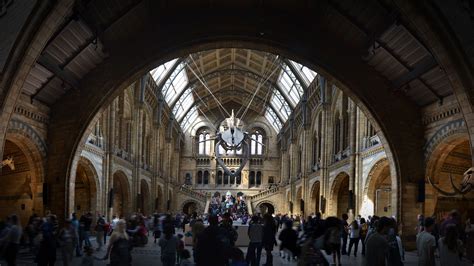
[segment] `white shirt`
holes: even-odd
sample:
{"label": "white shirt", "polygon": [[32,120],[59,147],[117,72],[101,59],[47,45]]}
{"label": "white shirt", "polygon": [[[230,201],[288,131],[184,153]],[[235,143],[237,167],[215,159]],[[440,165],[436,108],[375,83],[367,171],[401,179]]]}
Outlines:
{"label": "white shirt", "polygon": [[[429,265],[430,259],[430,250],[431,248],[436,246],[436,242],[435,237],[431,234],[425,231],[421,231],[417,236],[416,242],[417,250],[419,258],[419,262],[418,265]],[[432,257],[435,254],[431,254]]]}
{"label": "white shirt", "polygon": [[350,238],[359,238],[360,236],[360,227],[356,228],[358,229],[353,228],[352,224],[349,228]]}
{"label": "white shirt", "polygon": [[111,225],[112,229],[116,229],[115,228],[119,220],[120,219],[116,218],[112,220],[112,224]]}

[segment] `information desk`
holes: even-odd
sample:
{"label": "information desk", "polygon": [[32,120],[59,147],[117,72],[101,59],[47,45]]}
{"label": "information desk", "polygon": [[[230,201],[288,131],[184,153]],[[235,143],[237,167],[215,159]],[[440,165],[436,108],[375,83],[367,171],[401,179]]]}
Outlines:
{"label": "information desk", "polygon": [[[236,230],[238,234],[238,236],[237,240],[235,244],[237,246],[248,246],[249,242],[249,238],[247,233],[248,231],[248,225],[243,225],[234,223],[234,225],[233,225]],[[188,236],[186,235],[191,235],[187,232],[191,232],[191,228],[188,223],[185,226],[185,232],[184,237],[185,245],[192,245],[192,236]],[[206,228],[209,224],[205,224]]]}

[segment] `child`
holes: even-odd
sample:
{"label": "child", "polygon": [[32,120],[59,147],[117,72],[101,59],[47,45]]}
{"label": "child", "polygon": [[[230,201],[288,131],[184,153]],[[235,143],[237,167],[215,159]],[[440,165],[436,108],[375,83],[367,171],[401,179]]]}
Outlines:
{"label": "child", "polygon": [[189,250],[184,249],[180,254],[181,260],[179,265],[182,266],[190,266],[194,265],[190,260],[190,254]]}
{"label": "child", "polygon": [[177,251],[177,264],[179,264],[181,259],[181,254],[185,249],[185,244],[183,240],[183,234],[177,234],[178,239],[179,239]]}

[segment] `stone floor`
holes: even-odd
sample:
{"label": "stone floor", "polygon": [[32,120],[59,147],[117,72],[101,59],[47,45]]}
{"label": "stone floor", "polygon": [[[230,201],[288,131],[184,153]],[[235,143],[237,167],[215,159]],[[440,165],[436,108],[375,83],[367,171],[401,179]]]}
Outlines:
{"label": "stone floor", "polygon": [[[133,265],[141,265],[145,266],[152,265],[161,265],[160,258],[160,250],[158,245],[153,243],[151,236],[149,243],[144,247],[138,247],[133,249],[132,253],[133,261]],[[18,264],[19,266],[26,265],[24,266],[37,265],[33,262],[34,258],[26,249],[22,249],[19,255]],[[361,265],[362,261],[362,256],[359,249],[358,257],[343,255],[342,258],[342,265]],[[274,257],[274,266],[287,265],[297,265],[297,262],[289,262],[279,257],[279,253],[276,247],[273,253]],[[406,252],[405,265],[417,265],[417,257],[415,252]],[[97,259],[94,265],[104,266],[108,264],[108,261]],[[95,252],[94,256],[98,258],[104,257],[105,253],[105,248],[101,251]],[[81,258],[75,257],[73,261],[73,265],[81,265]],[[61,260],[59,250],[58,252],[58,260],[56,265],[63,265]],[[262,257],[261,264],[265,263],[265,251],[262,251]],[[0,260],[0,266],[7,264],[4,261]],[[474,264],[465,261],[465,265],[470,266]],[[247,247],[240,247],[246,254]],[[96,246],[95,240],[91,239],[93,246]],[[440,265],[438,261],[436,265]],[[191,247],[185,247],[189,249]],[[332,263],[332,257],[330,261]]]}

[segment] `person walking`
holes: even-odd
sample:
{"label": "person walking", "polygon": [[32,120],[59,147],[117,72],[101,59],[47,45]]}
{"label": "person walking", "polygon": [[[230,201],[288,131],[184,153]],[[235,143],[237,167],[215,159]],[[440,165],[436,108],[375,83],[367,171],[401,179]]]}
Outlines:
{"label": "person walking", "polygon": [[176,262],[176,258],[177,250],[179,246],[179,241],[177,237],[173,235],[174,229],[172,226],[166,226],[164,229],[164,235],[161,239],[160,237],[159,243],[158,243],[161,248],[161,260],[163,264],[163,266],[174,266]]}
{"label": "person walking", "polygon": [[350,237],[349,247],[347,255],[350,256],[351,250],[353,245],[355,246],[354,251],[354,256],[357,257],[358,245],[360,238],[360,227],[357,221],[355,220],[350,224],[349,229],[349,239]]}
{"label": "person walking", "polygon": [[336,217],[329,217],[326,219],[327,233],[327,249],[333,256],[333,264],[336,265],[340,265],[341,263],[341,230],[342,224],[340,220]]}
{"label": "person walking", "polygon": [[254,215],[251,220],[251,222],[248,228],[248,236],[250,240],[247,252],[246,259],[248,265],[255,266],[260,266],[260,261],[262,248],[263,232],[263,226],[259,222],[259,217]]}
{"label": "person walking", "polygon": [[432,217],[427,217],[424,222],[424,230],[419,233],[416,238],[416,243],[419,260],[418,261],[418,266],[435,266],[435,260],[434,253],[436,245],[436,241],[434,236],[431,233],[434,227],[435,221]]}
{"label": "person walking", "polygon": [[74,227],[71,223],[71,219],[70,221],[69,219],[65,221],[64,226],[59,232],[58,237],[58,242],[60,247],[62,259],[63,259],[63,265],[67,266],[72,264],[73,253],[75,245],[77,241],[76,236],[77,236]]}
{"label": "person walking", "polygon": [[440,262],[440,266],[459,266],[463,264],[461,259],[464,252],[463,243],[459,238],[458,231],[455,225],[448,225],[445,229],[445,236],[439,239],[438,242]]}
{"label": "person walking", "polygon": [[286,253],[287,260],[290,261],[294,257],[298,255],[297,238],[298,238],[297,233],[292,227],[293,227],[293,223],[290,219],[285,222],[285,226],[284,229],[280,232],[279,239],[281,241],[280,250],[281,250]]}
{"label": "person walking", "polygon": [[195,249],[195,261],[197,266],[218,266],[227,265],[228,259],[225,254],[225,249],[224,245],[218,236],[221,234],[222,229],[218,225],[218,217],[213,215],[208,218],[209,226],[203,230],[201,234],[198,234]]}
{"label": "person walking", "polygon": [[346,255],[347,253],[347,244],[349,227],[348,220],[348,216],[345,212],[343,215],[342,213],[342,221],[341,219],[342,227],[341,236],[342,240],[341,253],[342,255]]}
{"label": "person walking", "polygon": [[103,216],[99,214],[97,220],[95,228],[96,234],[96,241],[98,245],[96,251],[100,251],[101,250],[104,243],[103,243],[105,227],[105,220]]}
{"label": "person walking", "polygon": [[378,266],[382,266],[386,265],[386,259],[387,253],[390,247],[387,239],[387,235],[391,225],[391,220],[386,217],[381,217],[376,224],[376,231],[367,236],[366,245],[366,254],[363,261],[363,265],[368,266],[372,266],[376,265]]}
{"label": "person walking", "polygon": [[107,260],[110,256],[110,266],[131,266],[132,257],[131,254],[132,245],[131,245],[129,236],[126,232],[126,221],[122,219],[117,222],[115,229],[110,238],[109,243],[106,254],[103,260]]}
{"label": "person walking", "polygon": [[263,220],[264,220],[263,231],[262,245],[265,250],[266,254],[266,259],[265,266],[272,266],[273,264],[273,258],[272,253],[274,245],[276,245],[276,241],[275,236],[277,231],[277,227],[278,225],[271,215],[267,213],[267,214],[264,215]]}
{"label": "person walking", "polygon": [[13,214],[8,219],[9,226],[8,231],[4,237],[0,239],[0,243],[5,243],[5,250],[4,252],[6,261],[8,266],[15,266],[21,238],[23,232],[17,215]]}

